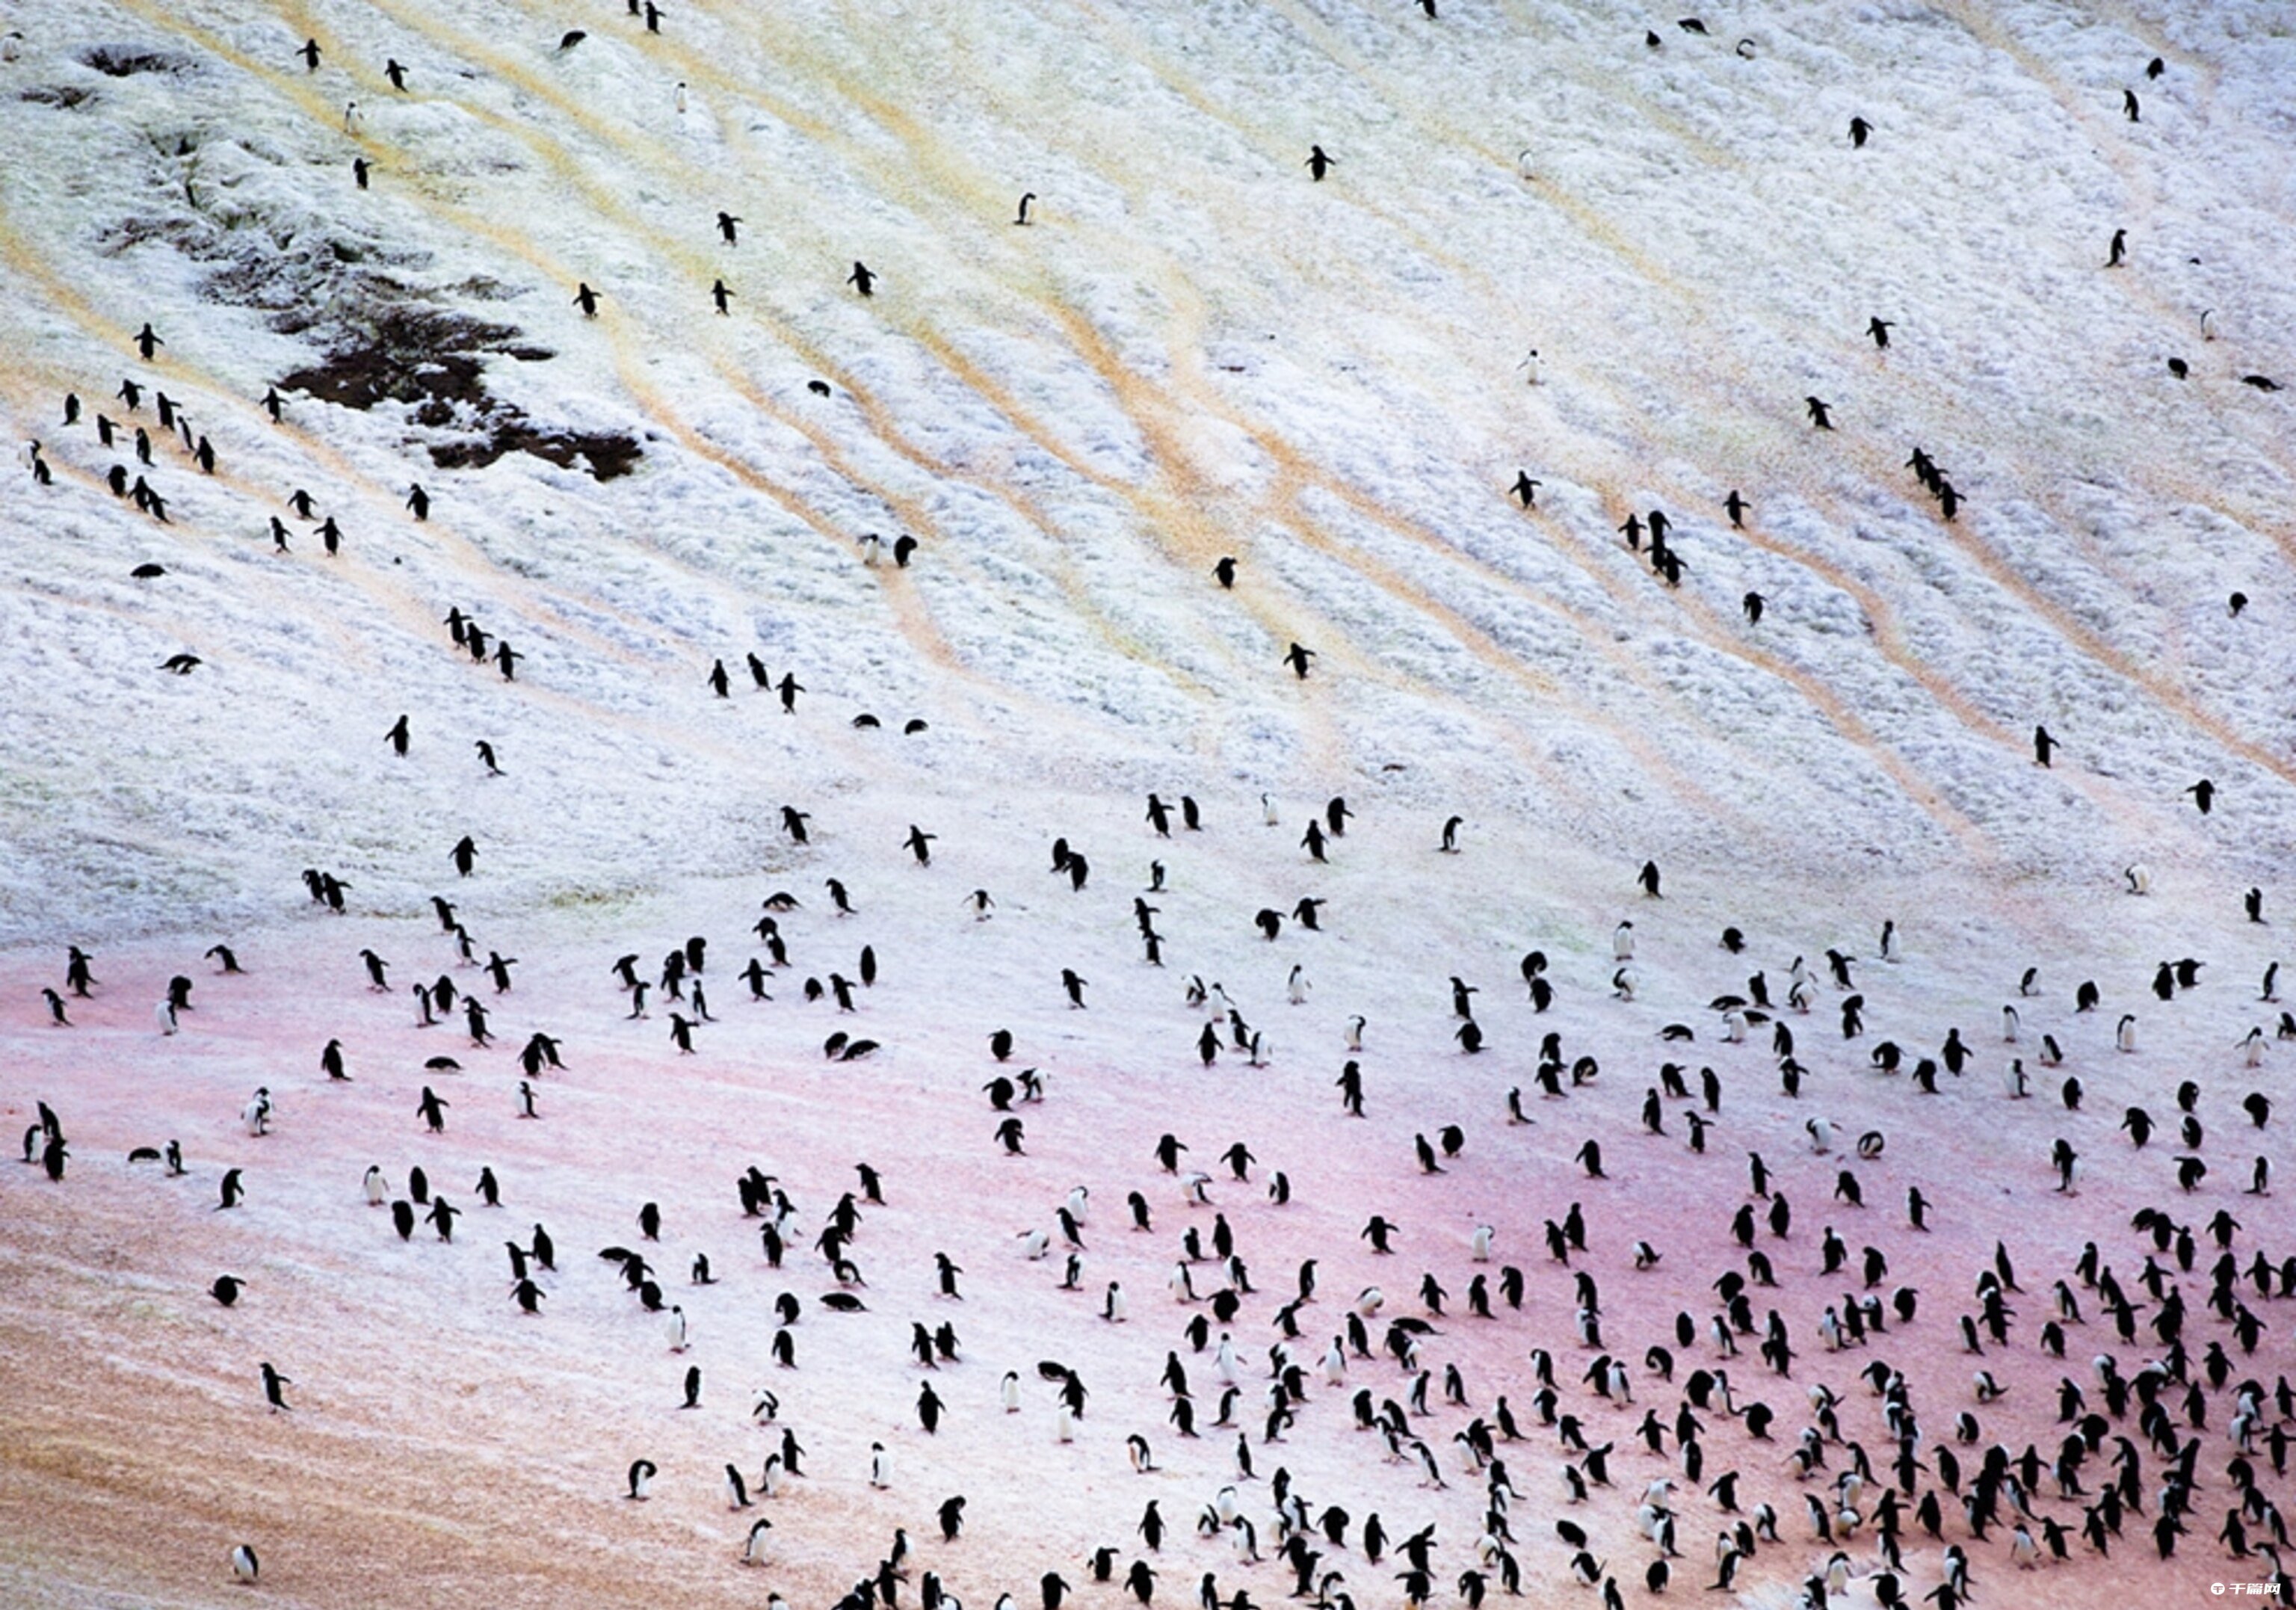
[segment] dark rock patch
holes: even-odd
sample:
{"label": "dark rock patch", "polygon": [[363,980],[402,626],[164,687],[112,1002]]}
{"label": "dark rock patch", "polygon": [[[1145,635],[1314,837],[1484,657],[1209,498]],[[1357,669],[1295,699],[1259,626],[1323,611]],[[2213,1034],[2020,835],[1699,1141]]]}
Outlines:
{"label": "dark rock patch", "polygon": [[340,406],[365,410],[388,401],[406,406],[418,426],[455,432],[455,439],[428,447],[435,464],[447,469],[484,467],[511,451],[529,454],[566,468],[584,467],[600,482],[630,472],[644,452],[636,438],[621,433],[584,432],[538,426],[520,409],[493,396],[485,383],[486,357],[497,355],[524,361],[544,361],[554,356],[547,349],[515,343],[517,328],[436,308],[401,304],[377,308],[336,339],[324,362],[283,376],[280,385]]}
{"label": "dark rock patch", "polygon": [[194,64],[190,59],[155,47],[127,44],[108,44],[88,46],[79,53],[80,62],[111,78],[125,78],[145,73],[183,73],[192,70]]}
{"label": "dark rock patch", "polygon": [[20,93],[19,99],[25,102],[53,106],[63,110],[70,110],[95,102],[100,98],[94,90],[70,86],[45,86],[28,88]]}

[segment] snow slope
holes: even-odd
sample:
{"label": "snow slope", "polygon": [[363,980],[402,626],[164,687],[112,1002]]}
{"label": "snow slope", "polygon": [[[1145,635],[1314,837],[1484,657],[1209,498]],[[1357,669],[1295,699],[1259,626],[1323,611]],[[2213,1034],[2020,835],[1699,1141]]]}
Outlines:
{"label": "snow slope", "polygon": [[[1833,1187],[1801,1123],[1890,1138],[1857,1166],[1919,1320],[1891,1357],[1935,1437],[1968,1404],[1953,1330],[1998,1237],[2028,1310],[1992,1365],[2011,1396],[1980,1412],[2013,1450],[2061,1436],[2035,1343],[2047,1284],[2097,1238],[2134,1286],[2130,1213],[2231,1210],[2275,1259],[2290,1228],[2269,1198],[2243,1197],[2251,1140],[2234,1046],[2278,930],[2247,924],[2244,890],[2279,919],[2295,836],[2286,91],[2296,50],[2276,8],[1809,4],[1703,15],[1704,35],[1596,4],[678,6],[656,35],[608,7],[99,0],[13,8],[0,70],[0,411],[53,483],[17,463],[0,503],[0,1102],[57,1109],[74,1147],[66,1184],[10,1170],[1,1244],[34,1277],[3,1297],[0,1583],[25,1602],[212,1603],[244,1538],[289,1603],[763,1601],[718,1464],[763,1457],[737,1398],[773,1375],[771,1295],[825,1287],[810,1253],[776,1281],[734,1212],[732,1180],[752,1162],[783,1175],[807,1237],[865,1157],[890,1184],[861,1243],[872,1313],[808,1312],[790,1412],[820,1479],[774,1511],[793,1604],[823,1606],[967,1490],[975,1522],[939,1571],[978,1609],[1123,1542],[1148,1490],[1184,1535],[1227,1466],[1160,1426],[1173,1221],[1192,1216],[1148,1149],[1166,1129],[1196,1161],[1249,1138],[1255,1183],[1215,1187],[1264,1292],[1239,1333],[1263,1348],[1303,1256],[1325,1259],[1324,1305],[1382,1278],[1393,1310],[1437,1269],[1456,1302],[1478,1222],[1532,1278],[1524,1315],[1460,1324],[1455,1358],[1527,1420],[1526,1346],[1588,1358],[1539,1228],[1585,1199],[1608,1327],[1637,1358],[1679,1308],[1704,1314],[1756,1147],[1798,1209],[1781,1309],[1879,1463],[1888,1444],[1851,1362],[1817,1359],[1819,1204]],[[424,1163],[458,1203],[488,1162],[570,1253],[540,1319],[490,1284],[504,1272],[484,1220],[403,1247],[360,1202],[367,1162]],[[1382,1467],[1336,1392],[1315,1394],[1282,1458],[1317,1501],[1438,1522],[1441,1589],[1466,1563],[1480,1482]],[[368,998],[361,948],[463,979],[429,897],[523,959],[426,1141],[412,1114],[447,1029]],[[709,1381],[699,1415],[674,1409],[681,1368],[594,1259],[661,1202],[678,1269],[705,1246],[726,1278],[689,1295]],[[1840,990],[1796,1021],[1803,1097],[1780,1094],[1766,1034],[1730,1047],[1706,1003],[1759,966],[1783,1000],[1786,965],[1845,949],[1869,998],[1865,1038],[1833,1027]],[[2191,1540],[2040,1574],[2051,1602],[2200,1581],[2222,1513],[2225,1393]],[[631,1022],[607,965],[708,935],[717,1014],[676,1056],[660,1014]],[[930,1251],[970,1271],[950,1426],[926,1442],[898,1323],[932,1309]],[[1797,1540],[1748,1563],[1749,1602],[1782,1605],[1827,1550],[1806,1544],[1784,1449],[1710,1429]],[[2211,1174],[2191,1198],[2112,1127],[2195,1077]],[[873,1060],[829,1064],[799,984],[872,946]],[[1022,1159],[996,1154],[986,1034],[1009,1025],[1054,1080]],[[1551,1532],[1551,1433],[1509,1454],[1526,1584],[1575,1593]],[[1095,1203],[1085,1294],[1062,1294],[1011,1236],[1082,1179]],[[1703,1158],[1639,1106],[1662,1061],[1723,1076],[1724,1127]],[[1272,1066],[1203,1071],[1186,975],[1225,981]],[[1503,1122],[1550,1028],[1605,1072],[1526,1128]],[[1078,1443],[1055,1448],[1048,1387],[1007,1422],[994,1382],[1065,1359],[1095,1392]],[[1950,1024],[1982,1048],[1931,1101],[1871,1071],[1877,1039],[1933,1048]],[[397,342],[403,397],[366,409],[282,383]],[[768,1005],[737,1000],[758,900],[787,888],[791,965]],[[539,1124],[514,1120],[508,1051],[537,1028],[567,1041]],[[1161,1594],[1206,1567],[1264,1603],[1282,1565],[1178,1541]],[[1591,1507],[1630,1598],[1650,1549],[1628,1536],[1635,1481]],[[1326,1088],[1364,1013],[1370,1117],[1354,1123]],[[1126,909],[1160,856],[1162,971],[1144,966]],[[455,607],[523,656],[514,681],[455,652]],[[1662,508],[1680,587],[1668,587],[1616,528]],[[102,984],[50,1028],[62,946],[86,946]],[[1704,1587],[1710,1500],[1685,1499],[1678,1590]],[[1459,1122],[1469,1149],[1448,1176],[1422,1177],[1411,1137]],[[185,1033],[161,1040],[151,1007],[171,973],[198,979]],[[1642,934],[1639,999],[1611,999],[1611,931]],[[1925,448],[1967,500],[1948,523],[1905,464]],[[216,454],[206,475],[156,423],[164,390]],[[195,1179],[157,1182],[128,1147],[182,1138]],[[1358,813],[1317,866],[1298,847],[1332,795]],[[1324,933],[1250,925],[1259,908],[1327,899]],[[1445,975],[1470,981],[1488,1050],[1465,1058]],[[2145,993],[2160,958],[2206,959],[2196,998]],[[2049,1030],[2088,1100],[2068,1113],[2031,1043]],[[97,444],[90,415],[152,431],[152,466]],[[1374,1211],[1406,1225],[1406,1276],[1354,1233]],[[1143,798],[1201,801],[1206,829],[1152,834]],[[1992,1043],[2019,974],[2039,965],[2016,1051]],[[164,525],[114,498],[115,462],[168,498]],[[254,1362],[298,1382],[296,1417],[264,1418]],[[1803,1402],[1751,1358],[1733,1368],[1798,1428]],[[1561,999],[1534,1014],[1515,973],[1534,946]],[[1080,892],[1045,868],[1057,835],[1095,869]],[[233,1121],[266,1083],[278,1132],[253,1141]],[[912,563],[862,563],[863,533],[916,538]],[[1386,1570],[1348,1563],[1364,1610],[1395,1600]],[[296,875],[349,883],[349,915],[314,908]],[[257,1282],[230,1313],[202,1294],[227,1265]],[[619,1498],[641,1453],[663,1467],[652,1505]],[[2066,1136],[2088,1161],[2064,1198],[2046,1166]],[[216,1177],[247,1169],[247,1206],[210,1212]],[[1136,1478],[1122,1436],[1141,1429],[1168,1466]],[[873,1496],[869,1440],[896,1447],[899,1479]],[[1154,1236],[1126,1238],[1123,1195],[1148,1193]],[[1572,1154],[1603,1138],[1614,1179],[1585,1180]],[[317,1049],[341,1038],[355,1081],[329,1088]],[[742,657],[805,690],[786,716]],[[1125,1327],[1100,1327],[1092,1292],[1133,1294]],[[1938,1228],[1902,1222],[1906,1187],[1930,1193]],[[929,868],[900,849],[913,823],[939,835]],[[821,882],[843,880],[860,915],[837,919]],[[2139,1050],[2113,1052],[2112,1021],[2139,1015]],[[1519,471],[1542,482],[1533,508],[1510,497]]]}

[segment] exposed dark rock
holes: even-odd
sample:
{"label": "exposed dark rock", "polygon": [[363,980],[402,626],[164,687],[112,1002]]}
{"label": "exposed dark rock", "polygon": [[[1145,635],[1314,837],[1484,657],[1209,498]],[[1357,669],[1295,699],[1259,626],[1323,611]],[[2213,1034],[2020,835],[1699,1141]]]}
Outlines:
{"label": "exposed dark rock", "polygon": [[129,44],[107,44],[87,46],[78,54],[80,62],[112,78],[125,78],[144,73],[183,73],[194,70],[193,60],[156,47]]}

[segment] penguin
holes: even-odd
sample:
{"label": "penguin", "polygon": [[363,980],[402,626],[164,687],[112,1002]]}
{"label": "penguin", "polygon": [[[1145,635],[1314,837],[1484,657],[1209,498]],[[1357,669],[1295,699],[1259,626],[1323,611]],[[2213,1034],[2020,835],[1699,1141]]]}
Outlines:
{"label": "penguin", "polygon": [[[766,1564],[766,1533],[772,1529],[773,1524],[769,1518],[758,1517],[753,1522],[746,1537],[740,1562],[745,1565],[758,1565]],[[776,1599],[780,1598],[777,1594],[773,1596]]]}
{"label": "penguin", "polygon": [[1022,193],[1018,203],[1016,216],[1013,222],[1015,226],[1027,226],[1030,224],[1029,212],[1030,207],[1037,199],[1035,192]]}
{"label": "penguin", "polygon": [[1447,818],[1442,826],[1439,851],[1442,853],[1452,854],[1458,853],[1457,838],[1458,830],[1464,826],[1464,817],[1455,814]]}
{"label": "penguin", "polygon": [[627,1500],[643,1501],[649,1498],[648,1488],[651,1481],[658,1473],[658,1467],[650,1460],[640,1458],[631,1464],[627,1471]]}
{"label": "penguin", "polygon": [[293,1382],[281,1375],[270,1362],[263,1361],[259,1365],[265,1396],[272,1410],[283,1412],[291,1411],[291,1407],[284,1401],[283,1388]]}
{"label": "penguin", "polygon": [[1325,177],[1329,169],[1335,165],[1335,160],[1329,157],[1319,144],[1311,144],[1310,154],[1302,164],[1310,168],[1312,180],[1321,182]]}
{"label": "penguin", "polygon": [[1518,475],[1513,485],[1510,489],[1513,496],[1519,499],[1523,508],[1529,509],[1536,506],[1536,491],[1544,482],[1529,476],[1527,470],[1519,470]]}
{"label": "penguin", "polygon": [[853,263],[853,271],[846,279],[844,283],[854,285],[863,298],[873,297],[873,284],[878,276],[858,259]]}
{"label": "penguin", "polygon": [[1816,430],[1830,431],[1834,429],[1831,422],[1829,405],[1814,395],[1805,398],[1806,411],[1812,425]]}
{"label": "penguin", "polygon": [[254,1548],[245,1543],[234,1544],[230,1553],[230,1561],[234,1576],[239,1582],[253,1586],[258,1581],[259,1562]]}

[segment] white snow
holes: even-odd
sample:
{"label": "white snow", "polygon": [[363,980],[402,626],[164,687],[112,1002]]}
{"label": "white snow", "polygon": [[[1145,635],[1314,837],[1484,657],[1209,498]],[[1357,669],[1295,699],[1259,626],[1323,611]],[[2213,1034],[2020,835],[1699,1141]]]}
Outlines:
{"label": "white snow", "polygon": [[[1577,1376],[1568,1277],[1544,1261],[1542,1221],[1583,1194],[1608,1327],[1629,1368],[1679,1307],[1701,1314],[1759,1147],[1795,1202],[1797,1380],[1828,1378],[1880,1466],[1890,1445],[1849,1364],[1822,1355],[1813,1279],[1830,1169],[1805,1160],[1801,1120],[1886,1129],[1866,1214],[1925,1291],[1902,1361],[1934,1442],[1965,1401],[1967,1284],[2005,1236],[2026,1277],[2015,1345],[1990,1360],[2012,1449],[2062,1435],[2035,1342],[2047,1282],[2096,1238],[2134,1288],[2146,1202],[2197,1226],[2221,1205],[2286,1256],[2277,1199],[2240,1195],[2259,1137],[2236,1047],[2295,896],[2296,33],[2264,2],[2083,8],[2050,0],[1702,12],[1706,33],[1551,1],[681,5],[93,0],[14,7],[0,69],[0,1107],[48,1101],[74,1142],[67,1185],[0,1175],[0,1598],[24,1603],[234,1603],[230,1544],[252,1541],[265,1588],[299,1604],[762,1601],[718,1466],[760,1459],[771,1279],[731,1181],[751,1161],[782,1174],[816,1233],[866,1156],[889,1184],[861,1242],[872,1312],[808,1309],[786,1417],[822,1475],[775,1511],[765,1574],[800,1610],[824,1610],[906,1528],[972,1608],[1128,1537],[1143,1492],[1164,1499],[1171,1603],[1199,1553],[1264,1606],[1289,1590],[1280,1563],[1240,1571],[1189,1538],[1227,1452],[1164,1428],[1162,1291],[1186,1212],[1148,1148],[1167,1129],[1213,1168],[1241,1137],[1264,1155],[1253,1186],[1215,1187],[1267,1296],[1238,1322],[1256,1356],[1299,1257],[1327,1259],[1322,1309],[1374,1277],[1414,1312],[1418,1273],[1461,1296],[1479,1222],[1533,1277],[1522,1316],[1443,1341],[1529,1425],[1526,1346]],[[283,388],[387,316],[476,320],[494,409],[354,408]],[[366,995],[363,944],[399,963],[394,984],[455,968],[429,898],[455,899],[479,948],[523,959],[429,1143],[413,1117],[421,1063],[453,1029]],[[514,1227],[547,1220],[562,1273],[540,1318],[512,1310],[475,1207],[454,1249],[381,1227],[357,1196],[367,1162],[425,1162],[458,1204],[491,1162]],[[1476,1483],[1423,1495],[1314,1390],[1282,1449],[1316,1503],[1381,1509],[1398,1535],[1440,1518],[1438,1601],[1464,1565]],[[2111,1559],[2010,1578],[2005,1540],[1969,1545],[1988,1595],[2164,1602],[2213,1572],[2226,1494],[2215,1393],[2191,1536],[2166,1565],[2135,1526]],[[657,1325],[637,1317],[594,1252],[654,1199],[724,1283],[690,1298],[707,1410],[678,1414]],[[1867,1038],[1797,1020],[1805,1100],[1778,1095],[1766,1029],[1726,1047],[1707,1001],[1762,966],[1781,1001],[1787,963],[1851,951]],[[1733,1369],[1779,1406],[1782,1447],[1713,1429],[1798,1541],[1748,1564],[1749,1604],[1784,1605],[1824,1554],[1778,1469],[1799,1388]],[[712,1011],[694,1059],[672,1057],[665,1011],[631,1023],[607,965],[709,936]],[[929,1253],[969,1269],[949,1425],[925,1445],[898,1323],[929,1308]],[[1725,1076],[1708,1156],[1639,1134],[1640,1092],[1662,1060]],[[1506,1450],[1534,1593],[1573,1593],[1552,1519],[1550,1433]],[[1030,1157],[995,1155],[985,1036],[1010,1025],[1053,1095],[1026,1109]],[[1223,979],[1273,1048],[1204,1073],[1180,986]],[[631,472],[466,450],[515,412],[534,431],[628,438]],[[1081,1297],[1011,1235],[1089,1183],[1095,1208]],[[1955,1023],[1978,1056],[1934,1102],[1866,1063],[1874,1040],[1931,1048]],[[795,892],[791,964],[753,1007],[734,975],[758,900]],[[871,942],[885,964],[857,1025],[797,996]],[[2211,1175],[2176,1195],[2171,1091],[2199,1078]],[[2070,1055],[2001,1099],[2000,1005]],[[1538,1039],[1551,1027],[1605,1075],[1567,1104],[1537,1104]],[[1073,1446],[1055,1451],[1039,1356],[1078,1365],[1095,1401]],[[569,1056],[514,1122],[510,1051],[536,1028]],[[1371,1119],[1344,1121],[1329,1086],[1359,1011]],[[85,946],[102,982],[51,1030],[40,987]],[[457,607],[522,654],[512,683],[447,641]],[[1631,1598],[1647,1549],[1615,1502],[1589,1507]],[[1163,971],[1148,968],[1127,903],[1160,858]],[[1443,980],[1476,982],[1488,1051],[1458,1058]],[[1445,1179],[1413,1171],[1410,1138],[1458,1121],[1469,1149]],[[1701,1589],[1710,1500],[1686,1495],[1676,1592]],[[1326,896],[1325,933],[1258,938],[1259,908]],[[184,1033],[162,1043],[151,1008],[172,973],[198,980]],[[163,1184],[124,1153],[181,1136],[198,1178]],[[1343,794],[1358,815],[1326,867],[1297,841]],[[969,1490],[971,1555],[943,1557],[931,1506]],[[1554,959],[1554,1012],[1534,1017],[1514,968],[1536,945]],[[1670,518],[1678,590],[1617,529]],[[1144,796],[1203,805],[1207,831],[1157,841]],[[1608,934],[1631,915],[1637,999],[1611,999]],[[260,1420],[254,1362],[297,1379],[293,1423]],[[1966,500],[1948,524],[1905,464],[1917,445]],[[2155,961],[2208,964],[2196,999],[2144,993]],[[212,477],[157,425],[163,390],[217,458]],[[1569,1160],[1600,1135],[1617,1179],[1601,1209]],[[234,1121],[258,1083],[277,1093],[279,1133],[258,1143]],[[1373,1210],[1406,1226],[1406,1274],[1355,1230]],[[167,497],[166,525],[104,484],[116,463]],[[914,535],[908,568],[863,566],[863,534]],[[2112,1126],[2139,1102],[2167,1127],[2132,1154]],[[298,488],[344,533],[339,557],[287,505]],[[313,907],[306,867],[349,884],[349,916]],[[1899,1203],[1919,1182],[1939,1228],[1912,1246]],[[1065,835],[1093,864],[1085,891],[1046,870]],[[2064,1135],[2088,1174],[2059,1196],[2048,1146]],[[1937,1550],[1907,1532],[1915,1597],[1935,1584]],[[786,717],[743,655],[806,690]],[[1156,1203],[1155,1236],[1127,1238],[1124,1193]],[[344,1039],[355,1073],[330,1089],[317,1047]],[[227,1313],[204,1288],[226,1267],[252,1278]],[[221,1170],[237,1164],[250,1202],[211,1213]],[[889,1494],[865,1486],[867,1444],[895,1453]],[[1163,1469],[1135,1477],[1120,1448],[1139,1429]],[[642,1451],[662,1497],[619,1501]],[[996,1412],[995,1383],[1022,1371],[1027,1410]],[[244,980],[210,976],[207,945],[240,949]],[[827,1064],[833,1027],[885,1047]],[[900,842],[911,823],[939,835],[929,869]],[[1346,1561],[1360,1607],[1398,1596]],[[835,919],[822,881],[849,885],[859,916]],[[1290,1173],[1299,1199],[1268,1206],[1257,1181]],[[460,880],[447,860],[464,833],[480,850]],[[1662,867],[1667,899],[1644,901],[1637,867]],[[2122,868],[2152,868],[2154,893],[2123,893]]]}

